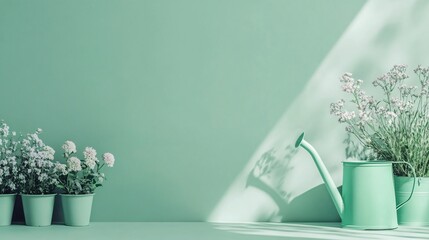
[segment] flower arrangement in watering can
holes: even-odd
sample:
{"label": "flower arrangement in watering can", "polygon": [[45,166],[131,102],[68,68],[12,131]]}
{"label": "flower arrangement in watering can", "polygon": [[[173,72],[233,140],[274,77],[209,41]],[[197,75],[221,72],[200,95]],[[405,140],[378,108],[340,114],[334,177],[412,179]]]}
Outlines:
{"label": "flower arrangement in watering can", "polygon": [[382,97],[378,98],[369,95],[362,89],[363,81],[354,79],[351,73],[346,73],[339,79],[342,83],[342,89],[350,98],[351,107],[343,99],[331,104],[331,113],[337,117],[339,122],[347,125],[346,130],[358,139],[362,147],[369,149],[376,155],[376,159],[395,162],[405,161],[414,167],[418,180],[417,185],[415,185],[411,168],[403,164],[398,164],[393,166],[397,202],[401,202],[407,199],[415,186],[414,195],[408,204],[398,211],[398,218],[399,224],[424,226],[429,226],[429,102],[429,67],[423,68],[419,65],[414,71],[416,78],[410,80],[415,82],[416,86],[405,84],[405,80],[409,78],[406,65],[395,65],[393,68],[373,81],[374,93],[379,89]]}
{"label": "flower arrangement in watering can", "polygon": [[[414,173],[414,169],[409,163],[405,162],[371,161],[343,161],[343,179],[342,196],[338,191],[328,171],[317,152],[308,142],[304,140],[304,132],[298,138],[294,147],[302,147],[311,155],[327,187],[329,193],[333,200],[337,210],[341,218],[343,227],[359,229],[379,230],[384,229],[393,229],[398,227],[396,210],[400,208],[409,201],[413,193],[413,189],[407,199],[403,202],[397,205],[395,202],[395,196],[392,167],[393,163],[408,164]],[[414,183],[416,179],[414,174]]]}

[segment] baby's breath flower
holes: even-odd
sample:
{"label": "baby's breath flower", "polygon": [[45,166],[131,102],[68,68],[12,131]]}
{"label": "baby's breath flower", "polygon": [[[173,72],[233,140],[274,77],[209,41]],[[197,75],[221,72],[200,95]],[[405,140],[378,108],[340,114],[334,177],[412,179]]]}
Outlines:
{"label": "baby's breath flower", "polygon": [[340,78],[340,82],[342,82],[343,83],[342,88],[343,91],[348,93],[352,93],[359,89],[362,82],[362,80],[356,80],[353,78],[351,73],[344,73],[342,77]]}
{"label": "baby's breath flower", "polygon": [[395,113],[391,111],[387,111],[385,114],[385,115],[387,119],[388,125],[392,125],[394,121],[397,117],[397,113],[396,115]]}
{"label": "baby's breath flower", "polygon": [[364,111],[360,110],[359,113],[360,124],[364,124],[372,120],[372,119],[369,112]]}
{"label": "baby's breath flower", "polygon": [[55,151],[52,147],[48,146],[46,146],[44,147],[46,159],[50,160],[54,160],[54,157]]}
{"label": "baby's breath flower", "polygon": [[[358,138],[363,145],[371,150],[382,159],[394,161],[405,161],[414,164],[418,177],[429,176],[429,168],[423,167],[429,165],[429,160],[426,156],[429,151],[429,145],[427,141],[429,137],[429,104],[429,67],[424,68],[419,65],[414,71],[420,83],[418,87],[405,84],[405,80],[409,78],[407,74],[407,65],[399,64],[394,66],[387,72],[377,77],[373,85],[384,93],[384,97],[379,99],[369,96],[361,88],[363,81],[353,79],[351,72],[344,74],[340,79],[343,91],[350,95],[349,102],[354,106],[350,110],[343,100],[330,104],[330,112],[342,123],[346,124],[346,131]],[[411,176],[410,169],[394,165],[394,173],[400,176]]]}
{"label": "baby's breath flower", "polygon": [[342,98],[341,100],[340,100],[335,103],[331,103],[331,112],[329,113],[336,115],[336,116],[340,116],[341,113],[345,102]]}
{"label": "baby's breath flower", "polygon": [[17,192],[17,189],[15,181],[18,173],[17,168],[17,163],[16,159],[18,142],[15,140],[15,136],[14,131],[11,131],[9,125],[3,121],[1,121],[0,128],[0,194],[15,193]]}
{"label": "baby's breath flower", "polygon": [[355,113],[354,111],[348,112],[349,111],[345,111],[340,114],[339,122],[346,122],[351,120],[355,118]]}
{"label": "baby's breath flower", "polygon": [[[41,129],[37,129],[36,133],[28,134],[21,142],[21,161],[18,168],[16,170],[17,176],[16,180],[22,193],[31,194],[42,194],[53,193],[56,187],[56,182],[60,173],[56,169],[57,163],[53,163],[55,152],[53,148],[45,144],[40,138]],[[15,171],[13,168],[12,171]]]}

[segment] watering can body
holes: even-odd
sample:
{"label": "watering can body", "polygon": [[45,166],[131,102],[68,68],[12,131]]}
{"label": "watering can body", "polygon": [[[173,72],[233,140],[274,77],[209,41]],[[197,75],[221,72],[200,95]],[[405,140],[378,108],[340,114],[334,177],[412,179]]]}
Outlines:
{"label": "watering can body", "polygon": [[[302,133],[297,140],[295,146],[304,148],[312,157],[318,169],[339,214],[342,220],[342,226],[350,228],[374,230],[393,229],[398,227],[396,211],[410,200],[413,194],[416,178],[414,169],[409,163],[403,162],[379,161],[343,161],[343,179],[342,194],[340,194],[327,169],[317,152],[309,143],[304,140],[304,133]],[[407,164],[411,169],[414,175],[413,187],[410,195],[408,199],[396,206],[392,164],[394,163],[403,164]]]}
{"label": "watering can body", "polygon": [[370,162],[360,161],[345,161],[343,164],[343,178],[342,197],[344,204],[344,209],[341,217],[343,227],[362,229],[393,229],[398,227],[397,219],[395,195],[392,166],[392,162],[374,161]]}

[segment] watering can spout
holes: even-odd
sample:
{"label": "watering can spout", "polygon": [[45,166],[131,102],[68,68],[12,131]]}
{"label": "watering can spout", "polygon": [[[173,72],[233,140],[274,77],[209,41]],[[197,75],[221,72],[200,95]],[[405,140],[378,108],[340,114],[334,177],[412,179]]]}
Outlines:
{"label": "watering can spout", "polygon": [[327,187],[329,193],[334,202],[336,208],[338,212],[340,217],[343,218],[344,207],[344,203],[340,193],[337,188],[332,179],[327,169],[316,150],[305,140],[304,139],[304,133],[302,133],[298,138],[295,144],[295,148],[301,147],[303,148],[310,154],[314,161],[320,174],[321,174],[323,180]]}

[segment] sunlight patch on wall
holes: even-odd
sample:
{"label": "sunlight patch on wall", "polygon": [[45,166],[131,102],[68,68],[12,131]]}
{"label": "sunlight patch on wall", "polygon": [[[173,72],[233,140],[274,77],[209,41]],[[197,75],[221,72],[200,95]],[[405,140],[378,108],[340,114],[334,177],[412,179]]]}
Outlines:
{"label": "sunlight patch on wall", "polygon": [[424,1],[385,1],[368,1],[309,80],[305,88],[284,114],[253,155],[244,169],[227,191],[213,211],[207,221],[220,222],[285,221],[335,221],[339,219],[313,162],[303,151],[296,152],[290,147],[295,141],[301,131],[306,131],[306,138],[318,151],[337,185],[341,185],[342,171],[341,161],[345,159],[343,142],[346,136],[344,129],[329,113],[329,105],[342,97],[338,78],[345,72],[354,72],[354,77],[365,80],[364,87],[369,86],[374,79],[395,64],[409,64],[409,72],[419,64],[426,66],[429,62],[429,33],[426,29],[429,24],[429,16],[424,14],[429,11],[429,3]]}

